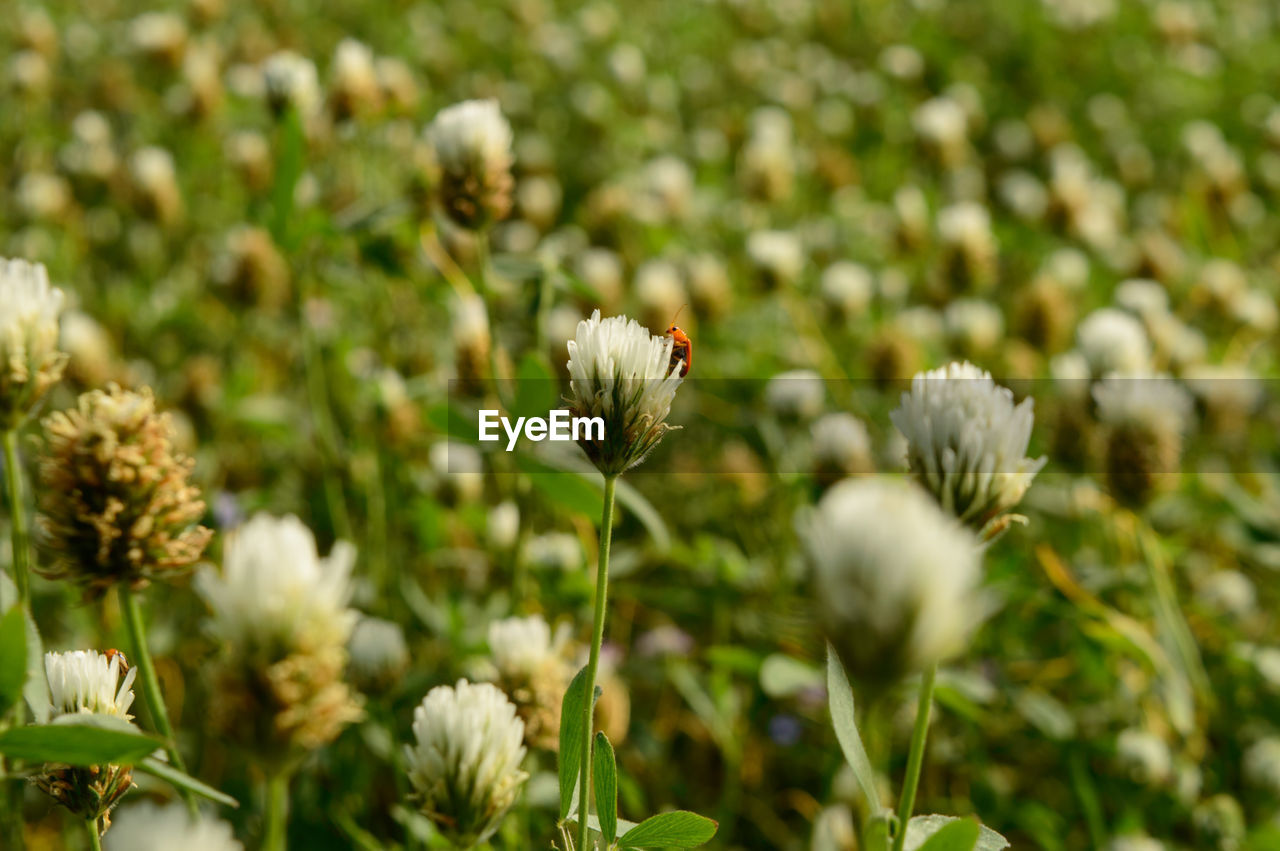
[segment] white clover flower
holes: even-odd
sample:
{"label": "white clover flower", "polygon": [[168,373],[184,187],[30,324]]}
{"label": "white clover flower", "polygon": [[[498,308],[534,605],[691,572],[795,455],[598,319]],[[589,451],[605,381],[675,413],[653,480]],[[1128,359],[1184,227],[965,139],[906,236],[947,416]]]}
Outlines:
{"label": "white clover flower", "polygon": [[808,419],[816,416],[822,411],[825,394],[825,386],[819,374],[812,370],[800,369],[780,373],[769,379],[765,389],[765,400],[770,410],[778,416],[790,419]]}
{"label": "white clover flower", "polygon": [[472,684],[460,679],[455,687],[441,686],[432,689],[414,713],[414,744],[405,746],[409,778],[421,809],[451,841],[463,848],[471,848],[492,836],[511,807],[528,775],[519,767],[525,755],[523,722],[517,717],[516,708],[501,690],[490,684]]}
{"label": "white clover flower", "polygon": [[793,232],[776,230],[753,231],[747,238],[746,251],[751,262],[768,286],[774,287],[795,284],[803,271],[805,260],[803,247],[798,237]]}
{"label": "white clover flower", "polygon": [[1180,435],[1189,423],[1193,408],[1192,399],[1188,393],[1178,382],[1166,375],[1127,375],[1109,377],[1097,383],[1092,391],[1100,421],[1108,425],[1144,428],[1160,431],[1170,430]]}
{"label": "white clover flower", "polygon": [[260,513],[226,536],[222,573],[208,568],[196,577],[196,587],[212,610],[211,632],[246,655],[262,654],[269,659],[275,653],[346,645],[358,614],[347,607],[356,549],[347,542],[337,542],[327,558],[319,557],[313,533],[295,516],[279,518]]}
{"label": "white clover flower", "polygon": [[513,133],[496,100],[466,100],[441,110],[434,119],[428,131],[441,172],[440,198],[446,213],[461,227],[472,229],[503,219],[510,212],[513,181],[511,174]]}
{"label": "white clover flower", "polygon": [[957,100],[945,95],[929,99],[915,109],[911,118],[913,128],[919,137],[939,154],[944,164],[951,165],[963,158],[967,145],[968,117],[964,108]]}
{"label": "white clover flower", "polygon": [[846,476],[873,471],[871,442],[865,425],[854,415],[844,412],[837,412],[824,415],[814,422],[811,428],[814,467],[820,479],[831,481]]}
{"label": "white clover flower", "polygon": [[1004,336],[1004,317],[997,306],[986,300],[968,298],[954,300],[944,309],[943,320],[948,337],[963,350],[971,352],[988,351],[996,347]]}
{"label": "white clover flower", "polygon": [[1118,285],[1115,294],[1115,301],[1117,305],[1145,320],[1167,314],[1169,310],[1168,292],[1163,285],[1156,281],[1148,279],[1128,279]]}
{"label": "white clover flower", "polygon": [[1257,590],[1252,580],[1241,571],[1227,569],[1214,571],[1196,584],[1196,596],[1204,605],[1213,610],[1241,618],[1245,617],[1256,610],[1258,602]]}
{"label": "white clover flower", "polygon": [[347,37],[336,46],[331,69],[331,95],[335,111],[343,118],[365,111],[376,110],[381,104],[381,89],[378,78],[375,56],[371,48],[358,40]]}
{"label": "white clover flower", "polygon": [[526,563],[535,568],[552,569],[566,571],[580,568],[583,564],[583,554],[581,541],[573,534],[561,532],[552,532],[530,537],[525,544],[522,557]]}
{"label": "white clover flower", "polygon": [[1150,342],[1142,324],[1137,318],[1116,308],[1102,308],[1092,313],[1083,320],[1077,329],[1077,340],[1079,349],[1084,356],[1094,377],[1101,377],[1111,373],[1134,374],[1146,372],[1151,368]]}
{"label": "white clover flower", "polygon": [[0,258],[0,348],[0,430],[9,430],[20,424],[62,374],[67,356],[59,351],[59,319],[64,299],[62,291],[50,286],[45,266],[19,259],[11,260]]}
{"label": "white clover flower", "polygon": [[516,502],[512,500],[506,500],[490,508],[487,518],[486,529],[489,544],[496,550],[507,550],[514,546],[518,538],[520,526],[520,511]]}
{"label": "white clover flower", "polygon": [[461,442],[445,440],[434,443],[429,452],[430,466],[437,477],[441,496],[451,502],[474,502],[482,496],[484,487],[484,469],[483,456],[472,446]]}
{"label": "white clover flower", "polygon": [[889,417],[908,442],[908,467],[941,505],[961,520],[979,528],[1019,502],[1046,459],[1025,457],[1033,423],[1033,399],[1027,398],[1015,406],[1012,391],[995,384],[990,374],[965,361],[913,376],[911,391],[902,395],[901,404]]}
{"label": "white clover flower", "polygon": [[514,617],[492,622],[488,629],[488,643],[496,666],[503,675],[508,677],[533,675],[553,652],[552,632],[549,625],[543,616],[533,615],[526,617]]}
{"label": "white clover flower", "polygon": [[275,53],[265,59],[261,66],[262,81],[268,102],[273,111],[278,113],[291,106],[304,116],[313,113],[321,101],[321,93],[316,66],[313,61],[292,51],[284,50]]}
{"label": "white clover flower", "polygon": [[641,307],[643,316],[649,320],[668,324],[688,299],[679,269],[672,261],[656,259],[643,262],[636,271],[632,290],[636,301]]}
{"label": "white clover flower", "polygon": [[819,623],[854,679],[879,684],[939,662],[961,650],[982,616],[979,546],[976,537],[940,510],[935,502],[914,484],[878,479],[841,481],[827,492],[802,530],[814,574],[814,590]]}
{"label": "white clover flower", "polygon": [[1155,734],[1138,728],[1131,728],[1121,731],[1116,740],[1116,758],[1120,766],[1131,779],[1143,785],[1160,785],[1166,782],[1173,776],[1173,765],[1172,756],[1166,742]]}
{"label": "white clover flower", "polygon": [[104,851],[172,851],[177,848],[186,851],[242,851],[243,845],[235,839],[230,825],[219,819],[205,815],[192,818],[185,806],[178,801],[161,806],[148,801],[123,808],[115,817],[112,830],[104,837]]}
{"label": "white clover flower", "polygon": [[110,658],[94,650],[45,653],[45,671],[50,693],[52,710],[59,715],[85,713],[110,715],[127,721],[133,718],[128,713],[135,697],[131,687],[137,673],[136,669],[128,668],[121,654],[115,653]]}
{"label": "white clover flower", "polygon": [[1268,736],[1257,741],[1246,750],[1243,761],[1244,778],[1249,785],[1271,796],[1280,796],[1280,737]]}
{"label": "white clover flower", "polygon": [[666,422],[676,391],[682,382],[680,364],[671,362],[673,343],[672,338],[655,336],[634,320],[619,316],[602,319],[597,309],[589,319],[578,323],[575,339],[567,342],[571,395],[569,401],[574,416],[603,417],[604,440],[582,440],[582,447],[604,475],[617,475],[641,463],[671,427]]}
{"label": "white clover flower", "polygon": [[872,276],[865,266],[848,261],[837,261],[826,268],[821,275],[820,288],[825,302],[844,316],[850,317],[862,314],[870,304],[874,294],[874,284]]}
{"label": "white clover flower", "polygon": [[381,685],[391,683],[407,669],[410,662],[409,650],[402,627],[393,621],[371,617],[361,617],[354,628],[348,644],[349,666],[355,680],[364,685]]}

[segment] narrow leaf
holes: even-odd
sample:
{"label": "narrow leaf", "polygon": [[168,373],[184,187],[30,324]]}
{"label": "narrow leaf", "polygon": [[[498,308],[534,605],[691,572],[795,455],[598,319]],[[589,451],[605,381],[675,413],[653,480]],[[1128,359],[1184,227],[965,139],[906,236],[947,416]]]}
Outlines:
{"label": "narrow leaf", "polygon": [[593,757],[593,782],[597,812],[601,832],[605,839],[607,845],[611,845],[617,837],[617,771],[614,751],[605,733],[601,731],[596,733]]}
{"label": "narrow leaf", "polygon": [[238,808],[240,803],[234,798],[222,792],[154,757],[148,756],[135,765],[135,769],[163,780],[178,788],[188,790],[200,796],[229,807]]}
{"label": "narrow leaf", "polygon": [[586,697],[586,669],[584,666],[570,683],[563,698],[560,723],[559,756],[560,820],[565,819],[569,814],[580,770],[582,726],[582,718]]}
{"label": "narrow leaf", "polygon": [[856,725],[853,694],[846,672],[833,647],[828,644],[828,684],[829,708],[833,726],[838,740],[845,757],[852,769],[859,786],[872,812],[878,812],[882,806],[875,779],[875,774]]}
{"label": "narrow leaf", "polygon": [[945,825],[925,841],[920,847],[920,851],[974,851],[977,844],[980,831],[979,822],[969,819],[955,819]]}
{"label": "narrow leaf", "polygon": [[4,712],[21,698],[27,675],[28,667],[25,617],[21,607],[14,606],[0,618],[0,713]]}
{"label": "narrow leaf", "polygon": [[12,758],[30,762],[62,763],[77,766],[90,766],[108,764],[133,765],[162,746],[159,741],[139,732],[131,732],[113,725],[97,723],[93,716],[86,715],[71,722],[28,726],[9,729],[0,734],[0,753]]}
{"label": "narrow leaf", "polygon": [[26,636],[27,668],[24,696],[36,723],[47,723],[51,710],[44,663],[43,643],[36,624],[29,612],[25,614]]}
{"label": "narrow leaf", "polygon": [[651,817],[625,833],[619,841],[618,848],[692,848],[700,846],[715,836],[718,825],[712,820],[688,811],[673,811]]}
{"label": "narrow leaf", "polygon": [[[922,851],[928,842],[937,834],[954,823],[964,821],[973,822],[973,819],[962,819],[952,816],[933,814],[912,817],[908,823],[904,847],[905,851]],[[982,825],[977,825],[976,843],[966,847],[966,851],[971,848],[975,851],[1000,851],[1010,847],[1010,843],[1001,834]],[[929,851],[938,851],[929,845]]]}

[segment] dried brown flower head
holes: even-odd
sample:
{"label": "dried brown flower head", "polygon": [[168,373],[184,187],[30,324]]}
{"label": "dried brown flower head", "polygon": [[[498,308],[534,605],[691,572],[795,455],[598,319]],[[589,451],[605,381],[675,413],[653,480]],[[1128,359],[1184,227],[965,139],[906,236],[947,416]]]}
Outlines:
{"label": "dried brown flower head", "polygon": [[198,489],[187,481],[195,462],[174,451],[171,417],[157,412],[151,391],[132,392],[113,385],[80,395],[76,408],[50,415],[43,421],[46,437],[39,468],[41,500],[40,526],[45,548],[54,560],[45,575],[78,583],[91,595],[100,595],[116,583],[125,582],[136,588],[190,567],[200,558],[213,532],[197,523],[206,510]]}

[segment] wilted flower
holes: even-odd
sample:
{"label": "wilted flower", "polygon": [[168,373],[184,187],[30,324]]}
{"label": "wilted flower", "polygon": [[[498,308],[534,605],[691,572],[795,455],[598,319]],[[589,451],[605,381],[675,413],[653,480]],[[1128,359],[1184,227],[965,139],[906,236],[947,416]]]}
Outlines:
{"label": "wilted flower", "polygon": [[141,588],[151,580],[167,578],[192,566],[202,554],[213,532],[197,523],[206,510],[198,489],[187,481],[195,462],[174,450],[175,431],[170,415],[157,413],[152,391],[131,392],[111,384],[106,391],[96,390],[81,395],[75,409],[52,414],[44,420],[45,442],[39,469],[42,542],[54,561],[46,576],[76,582],[90,595],[99,595],[118,582]]}
{"label": "wilted flower", "polygon": [[455,687],[441,686],[431,689],[415,712],[413,727],[415,743],[405,747],[409,778],[420,808],[457,847],[470,849],[491,837],[514,802],[528,775],[519,767],[527,751],[523,745],[524,725],[516,714],[516,708],[498,688],[490,684],[472,684],[460,679]]}
{"label": "wilted flower", "polygon": [[330,742],[348,724],[362,716],[359,700],[342,678],[347,662],[347,645],[358,614],[347,607],[355,549],[340,541],[326,559],[319,556],[312,533],[295,517],[275,518],[261,513],[227,536],[221,574],[210,568],[198,575],[195,586],[213,612],[208,631],[228,649],[219,676],[217,718],[227,735],[251,750],[263,761],[282,761]]}
{"label": "wilted flower", "polygon": [[995,384],[990,374],[965,361],[914,376],[911,391],[902,395],[901,404],[889,417],[908,442],[907,462],[911,471],[944,508],[964,522],[980,529],[1020,501],[1037,472],[1044,466],[1046,460],[1025,457],[1033,423],[1033,400],[1029,398],[1015,405],[1012,392]]}
{"label": "wilted flower", "polygon": [[21,424],[41,400],[50,387],[61,377],[67,358],[59,349],[59,317],[63,304],[63,291],[49,285],[46,267],[19,259],[11,260],[0,258],[0,304],[5,305],[0,315],[0,431],[12,430]]}
{"label": "wilted flower", "polygon": [[243,845],[234,839],[230,825],[219,819],[204,815],[193,817],[181,802],[159,805],[149,802],[130,805],[118,813],[114,829],[104,840],[105,851],[172,851],[177,848],[186,851],[242,851]]}
{"label": "wilted flower", "polygon": [[978,585],[981,577],[978,539],[945,514],[915,485],[874,479],[843,481],[828,491],[801,532],[814,570],[814,591],[819,623],[854,680],[879,685],[936,663],[960,651],[982,616]]}
{"label": "wilted flower", "polygon": [[550,626],[542,616],[535,615],[526,617],[513,617],[491,623],[488,632],[488,642],[499,677],[499,684],[515,704],[519,715],[524,723],[526,740],[530,746],[551,749],[558,748],[561,702],[572,673],[567,660],[561,651],[563,642],[554,640]]}
{"label": "wilted flower", "polygon": [[446,214],[458,225],[469,230],[479,229],[505,218],[510,211],[513,182],[511,171],[513,161],[511,128],[502,114],[496,100],[469,100],[449,107],[438,113],[430,126],[429,133],[441,174],[439,196]]}
{"label": "wilted flower", "polygon": [[1156,490],[1171,484],[1181,456],[1183,435],[1190,420],[1192,405],[1190,396],[1178,383],[1166,376],[1128,377],[1113,376],[1098,383],[1092,390],[1099,420],[1108,427],[1105,452],[1105,466],[1108,485],[1116,498],[1129,506],[1142,506],[1148,502]]}
{"label": "wilted flower", "polygon": [[578,323],[576,339],[568,341],[571,396],[569,402],[573,416],[602,418],[604,422],[603,440],[580,440],[585,453],[606,476],[617,475],[641,463],[672,427],[665,424],[675,393],[682,380],[678,364],[671,364],[672,339],[653,335],[638,323],[622,315],[601,320],[600,311],[596,309],[590,319]]}
{"label": "wilted flower", "polygon": [[[118,653],[107,656],[91,650],[45,654],[45,666],[53,718],[70,715],[91,714],[106,715],[126,722],[133,718],[128,713],[134,698],[131,687],[137,669],[129,669],[122,655]],[[110,825],[110,811],[133,785],[129,766],[111,765],[76,766],[49,763],[34,778],[35,785],[80,818],[94,821],[99,833],[104,833]]]}

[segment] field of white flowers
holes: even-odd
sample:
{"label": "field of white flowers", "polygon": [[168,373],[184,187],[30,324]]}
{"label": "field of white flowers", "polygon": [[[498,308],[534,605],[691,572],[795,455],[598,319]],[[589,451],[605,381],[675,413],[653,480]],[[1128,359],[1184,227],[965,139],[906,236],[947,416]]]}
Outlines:
{"label": "field of white flowers", "polygon": [[[1270,851],[1280,848],[1280,241],[1280,7],[1257,0],[8,0],[0,25],[0,851],[200,851],[703,848],[730,851]],[[602,427],[557,440],[553,410]]]}

